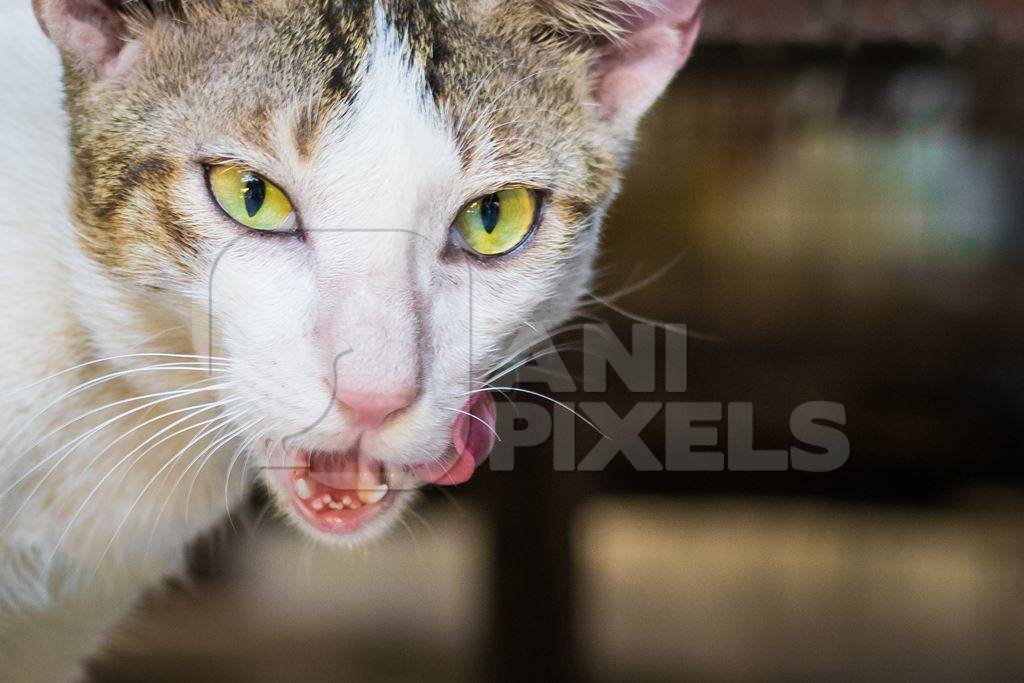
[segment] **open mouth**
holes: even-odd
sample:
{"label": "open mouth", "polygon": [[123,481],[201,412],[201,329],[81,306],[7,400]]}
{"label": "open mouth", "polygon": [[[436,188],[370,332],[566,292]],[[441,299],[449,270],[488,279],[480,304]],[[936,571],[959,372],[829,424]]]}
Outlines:
{"label": "open mouth", "polygon": [[433,462],[399,467],[363,457],[358,446],[346,452],[297,451],[284,479],[293,505],[303,519],[320,531],[340,535],[355,533],[390,507],[404,490],[425,484],[455,485],[467,482],[492,449],[494,442],[495,407],[493,399],[487,391],[473,396],[466,404],[452,428],[452,446],[447,455]]}
{"label": "open mouth", "polygon": [[342,534],[354,532],[390,505],[398,492],[391,490],[391,478],[381,463],[359,457],[358,452],[333,453],[298,451],[295,455],[296,461],[289,477],[290,489],[293,503],[303,517],[316,528],[329,533]]}

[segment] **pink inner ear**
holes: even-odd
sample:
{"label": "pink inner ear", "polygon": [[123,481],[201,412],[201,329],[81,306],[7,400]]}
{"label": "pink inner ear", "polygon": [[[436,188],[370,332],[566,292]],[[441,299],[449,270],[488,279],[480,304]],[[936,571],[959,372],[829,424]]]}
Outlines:
{"label": "pink inner ear", "polygon": [[124,70],[137,51],[129,48],[133,43],[126,42],[127,26],[122,16],[114,6],[118,3],[104,0],[33,0],[33,5],[43,29],[60,48],[84,66],[93,70],[102,77],[114,76]]}
{"label": "pink inner ear", "polygon": [[700,0],[662,0],[653,14],[644,15],[631,27],[632,31],[624,40],[611,45],[599,60],[594,95],[603,118],[636,120],[654,102],[689,57],[700,29],[701,17]]}

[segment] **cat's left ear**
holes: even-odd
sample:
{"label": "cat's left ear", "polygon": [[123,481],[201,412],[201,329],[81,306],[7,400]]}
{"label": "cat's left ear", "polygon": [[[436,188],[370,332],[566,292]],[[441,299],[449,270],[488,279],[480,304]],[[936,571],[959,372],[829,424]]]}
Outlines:
{"label": "cat's left ear", "polygon": [[701,26],[702,0],[540,0],[556,23],[558,32],[571,39],[574,35],[588,41],[594,53],[591,80],[591,91],[601,116],[619,127],[630,129],[662,93],[675,74],[689,58]]}
{"label": "cat's left ear", "polygon": [[138,57],[141,51],[138,42],[132,39],[131,20],[138,18],[139,12],[130,13],[131,0],[32,0],[33,8],[43,30],[73,65],[91,77],[102,79],[114,77],[127,71]]}

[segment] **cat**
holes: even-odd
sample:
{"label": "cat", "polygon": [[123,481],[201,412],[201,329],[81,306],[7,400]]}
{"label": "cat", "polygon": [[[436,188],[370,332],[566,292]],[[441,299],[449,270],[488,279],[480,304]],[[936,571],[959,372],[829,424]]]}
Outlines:
{"label": "cat", "polygon": [[494,443],[494,404],[487,384],[525,328],[548,328],[570,317],[589,283],[603,215],[618,190],[639,120],[689,56],[700,27],[700,0],[9,0],[1,11],[0,224],[3,234],[0,303],[5,330],[0,343],[0,678],[6,681],[69,681],[147,586],[182,569],[183,546],[234,508],[254,479],[264,483],[282,516],[316,540],[350,546],[388,530],[424,484],[457,484],[468,480]]}

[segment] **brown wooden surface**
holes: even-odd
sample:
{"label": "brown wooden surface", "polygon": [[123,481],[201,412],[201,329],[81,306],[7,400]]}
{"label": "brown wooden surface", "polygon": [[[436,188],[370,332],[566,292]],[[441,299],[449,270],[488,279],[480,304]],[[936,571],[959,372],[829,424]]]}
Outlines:
{"label": "brown wooden surface", "polygon": [[707,0],[703,41],[709,42],[848,44],[871,42],[898,42],[935,45],[953,49],[967,45],[994,42],[1024,46],[1024,3],[1020,0]]}

